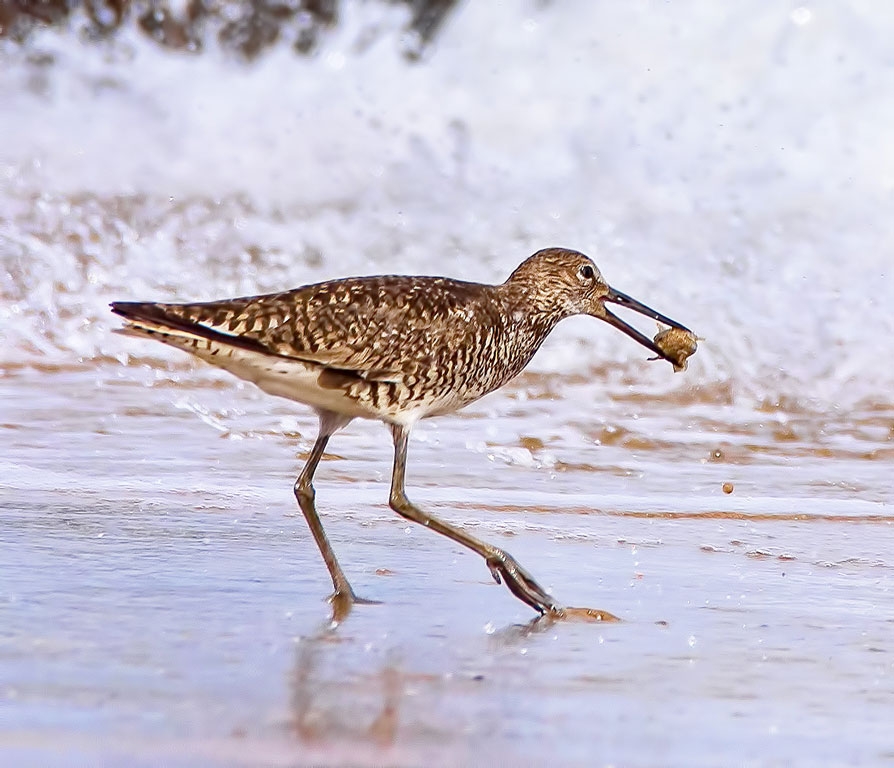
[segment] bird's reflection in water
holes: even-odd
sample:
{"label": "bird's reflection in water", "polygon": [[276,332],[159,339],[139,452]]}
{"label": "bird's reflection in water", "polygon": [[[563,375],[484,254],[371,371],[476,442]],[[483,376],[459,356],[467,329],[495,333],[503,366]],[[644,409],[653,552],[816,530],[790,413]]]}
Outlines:
{"label": "bird's reflection in water", "polygon": [[406,676],[394,654],[368,674],[333,679],[326,671],[332,667],[333,650],[340,656],[343,645],[357,642],[352,638],[343,638],[337,631],[337,622],[326,623],[316,634],[301,639],[297,647],[294,667],[291,678],[291,730],[304,743],[316,745],[349,740],[355,743],[367,743],[383,748],[392,746],[396,739]]}
{"label": "bird's reflection in water", "polygon": [[[492,675],[480,674],[481,668],[460,671],[445,658],[444,668],[428,672],[409,669],[399,645],[376,651],[369,635],[351,634],[343,625],[349,613],[334,604],[332,617],[314,633],[299,640],[290,681],[290,706],[289,729],[303,745],[320,749],[349,744],[389,750],[402,741],[416,742],[420,736],[437,741],[443,736],[437,711],[451,694],[486,699],[494,693],[488,682]],[[510,625],[492,634],[485,643],[492,649],[491,660],[501,656],[500,649],[513,649],[539,635],[569,621],[593,623],[617,621],[616,616],[589,609],[566,609],[568,614],[539,616],[524,624]],[[472,656],[482,661],[479,650],[468,649]],[[412,708],[407,707],[407,697],[412,697]]]}

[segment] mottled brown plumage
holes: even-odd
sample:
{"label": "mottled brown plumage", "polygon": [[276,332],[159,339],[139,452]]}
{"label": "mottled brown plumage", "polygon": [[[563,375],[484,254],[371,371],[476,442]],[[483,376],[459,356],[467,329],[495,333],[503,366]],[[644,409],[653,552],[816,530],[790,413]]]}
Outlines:
{"label": "mottled brown plumage", "polygon": [[452,412],[493,391],[521,372],[559,320],[578,314],[591,314],[616,326],[661,357],[667,357],[660,347],[608,311],[605,302],[619,303],[674,327],[682,326],[609,287],[592,261],[578,252],[556,248],[540,251],[522,263],[502,285],[487,285],[436,277],[385,276],[349,278],[316,284],[281,293],[204,303],[175,304],[115,302],[111,309],[127,319],[126,333],[151,337],[187,351],[260,386],[264,391],[311,405],[320,417],[320,437],[296,486],[296,494],[326,561],[335,585],[336,601],[348,606],[355,598],[323,532],[313,506],[312,476],[330,435],[356,417],[379,419],[391,425],[395,445],[395,469],[392,482],[392,506],[402,514],[439,531],[483,555],[498,582],[502,576],[515,594],[540,612],[562,610],[509,555],[431,517],[409,503],[402,491],[406,445],[410,428],[418,419]]}

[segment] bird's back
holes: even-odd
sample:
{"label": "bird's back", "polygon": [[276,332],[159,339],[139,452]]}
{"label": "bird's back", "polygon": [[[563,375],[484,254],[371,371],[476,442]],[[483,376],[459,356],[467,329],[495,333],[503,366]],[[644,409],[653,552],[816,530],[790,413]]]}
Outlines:
{"label": "bird's back", "polygon": [[[508,342],[518,335],[519,317],[512,318],[499,287],[435,277],[380,276],[343,279],[305,286],[287,292],[212,302],[185,304],[115,303],[112,310],[128,319],[133,330],[181,348],[252,381],[268,391],[313,405],[374,418],[415,418],[454,410],[501,385],[523,367],[540,341]],[[515,348],[515,359],[507,360],[508,346]]]}

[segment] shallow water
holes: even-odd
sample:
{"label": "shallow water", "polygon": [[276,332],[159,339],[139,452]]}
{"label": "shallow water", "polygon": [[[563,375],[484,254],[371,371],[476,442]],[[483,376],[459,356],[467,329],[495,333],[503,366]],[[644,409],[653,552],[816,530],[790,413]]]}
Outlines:
{"label": "shallow water", "polygon": [[313,440],[314,419],[301,410],[211,373],[174,363],[166,369],[108,364],[47,373],[25,369],[7,375],[2,406],[16,421],[4,424],[0,524],[4,555],[0,670],[4,716],[0,747],[13,763],[231,764],[485,762],[646,765],[791,762],[876,763],[892,759],[894,532],[889,473],[894,412],[872,412],[840,424],[815,415],[767,413],[752,422],[731,405],[603,401],[596,381],[576,388],[594,393],[592,413],[569,407],[574,398],[530,399],[533,393],[562,382],[532,375],[456,417],[421,424],[410,447],[410,497],[510,551],[564,602],[612,611],[621,624],[531,623],[532,613],[497,585],[477,556],[397,518],[385,505],[390,454],[387,433],[380,425],[357,421],[336,437],[317,477],[318,507],[356,591],[382,604],[357,607],[337,629],[329,627],[326,572],[290,492],[298,461]]}
{"label": "shallow water", "polygon": [[[404,28],[394,9],[349,1],[315,58],[299,59],[278,48],[247,68],[211,48],[197,57],[168,52],[124,31],[111,43],[84,45],[75,33],[43,32],[19,48],[0,40],[0,621],[0,763],[14,765],[567,764],[571,765],[878,764],[894,761],[894,510],[894,325],[891,112],[893,13],[885,0],[815,4],[598,3],[567,5],[516,1],[461,4],[422,61],[410,67],[390,31]],[[561,323],[520,380],[457,415],[419,424],[410,443],[408,493],[420,505],[511,551],[561,602],[617,613],[621,623],[539,622],[468,551],[399,519],[387,506],[391,441],[381,425],[357,421],[335,437],[317,475],[318,509],[357,592],[381,604],[357,607],[337,629],[329,626],[328,577],[290,490],[317,426],[305,408],[270,397],[153,343],[117,336],[108,301],[207,299],[264,292],[350,274],[423,272],[498,282],[528,253],[552,244],[591,252],[611,284],[694,328],[704,339],[685,374],[651,362],[630,339],[587,317]]]}

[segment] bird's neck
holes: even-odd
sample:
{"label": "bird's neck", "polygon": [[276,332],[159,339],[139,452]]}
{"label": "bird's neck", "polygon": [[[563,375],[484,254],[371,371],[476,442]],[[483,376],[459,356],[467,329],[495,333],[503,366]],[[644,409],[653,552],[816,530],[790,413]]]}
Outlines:
{"label": "bird's neck", "polygon": [[525,286],[508,283],[495,287],[498,300],[495,304],[500,307],[499,318],[494,318],[504,353],[503,362],[505,374],[501,385],[522,371],[547,337],[564,315],[539,299],[538,294]]}
{"label": "bird's neck", "polygon": [[501,285],[495,287],[507,314],[519,318],[534,331],[542,332],[544,338],[550,333],[557,323],[569,315],[562,298],[553,292],[545,292],[535,283],[530,282],[514,274],[511,278]]}

